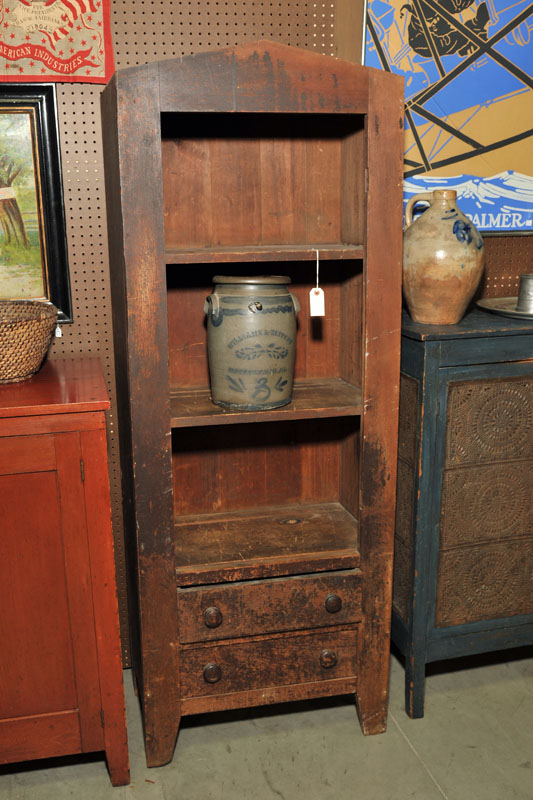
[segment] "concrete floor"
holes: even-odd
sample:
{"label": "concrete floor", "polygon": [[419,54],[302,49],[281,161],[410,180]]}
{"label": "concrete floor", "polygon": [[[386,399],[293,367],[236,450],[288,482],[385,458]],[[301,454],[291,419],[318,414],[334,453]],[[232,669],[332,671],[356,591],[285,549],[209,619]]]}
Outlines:
{"label": "concrete floor", "polygon": [[391,662],[391,693],[388,732],[369,738],[361,734],[353,704],[346,698],[190,718],[182,725],[173,762],[166,767],[148,770],[145,765],[139,712],[129,671],[125,671],[125,681],[132,780],[130,786],[115,788],[110,786],[104,760],[99,754],[0,767],[0,799],[5,800],[63,800],[67,798],[106,800],[249,800],[441,800],[533,800],[533,648],[428,666],[425,719],[410,721],[403,709],[403,667],[394,655]]}

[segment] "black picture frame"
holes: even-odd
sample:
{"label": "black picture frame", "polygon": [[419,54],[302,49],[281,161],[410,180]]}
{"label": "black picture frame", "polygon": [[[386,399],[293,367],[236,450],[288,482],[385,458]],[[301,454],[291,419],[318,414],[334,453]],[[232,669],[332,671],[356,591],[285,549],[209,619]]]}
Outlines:
{"label": "black picture frame", "polygon": [[[35,213],[33,217],[33,236],[31,245],[23,224],[18,223],[19,210],[14,221],[12,213],[0,214],[0,252],[4,242],[13,246],[13,238],[18,235],[23,237],[27,247],[40,250],[43,292],[38,295],[54,304],[58,309],[58,323],[73,322],[68,260],[62,179],[60,145],[55,84],[38,84],[13,84],[0,86],[0,115],[18,113],[27,116],[26,129],[31,130],[31,142],[33,157],[33,183],[35,187]],[[12,176],[19,169],[13,161],[2,161],[7,157],[0,149],[0,200],[3,186],[6,187],[6,174],[9,168]],[[26,297],[13,295],[13,299],[30,299],[26,289]],[[4,192],[13,195],[15,190],[5,187]],[[7,255],[3,263],[0,258],[0,272],[3,264],[6,270]],[[22,246],[18,240],[17,246],[22,252]],[[13,271],[13,256],[10,267]],[[29,141],[30,134],[25,134]],[[38,259],[34,252],[33,258]]]}

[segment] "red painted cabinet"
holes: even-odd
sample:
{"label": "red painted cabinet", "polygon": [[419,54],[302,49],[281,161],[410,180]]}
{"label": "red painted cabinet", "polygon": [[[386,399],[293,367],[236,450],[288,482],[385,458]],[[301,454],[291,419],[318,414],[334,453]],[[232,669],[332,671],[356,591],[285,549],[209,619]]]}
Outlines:
{"label": "red painted cabinet", "polygon": [[2,512],[0,547],[0,764],[104,749],[113,785],[129,783],[129,772],[111,526],[104,410],[110,405],[97,359],[48,361],[39,374],[23,383],[0,386],[0,505]]}

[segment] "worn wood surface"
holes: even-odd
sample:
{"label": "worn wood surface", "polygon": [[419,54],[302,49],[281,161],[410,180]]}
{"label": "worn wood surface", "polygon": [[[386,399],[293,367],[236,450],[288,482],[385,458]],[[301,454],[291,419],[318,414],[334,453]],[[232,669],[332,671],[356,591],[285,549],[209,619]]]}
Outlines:
{"label": "worn wood surface", "polygon": [[266,40],[224,50],[199,53],[179,59],[161,61],[159,70],[161,106],[163,112],[179,110],[183,112],[262,112],[365,114],[368,107],[368,72],[363,67],[347,61],[336,60],[327,66],[317,53]]}
{"label": "worn wood surface", "polygon": [[[138,603],[135,667],[143,711],[148,764],[157,766],[171,759],[181,712],[179,687],[188,713],[296,698],[330,693],[354,689],[356,672],[359,708],[365,732],[383,730],[387,701],[387,652],[396,452],[401,260],[401,80],[358,66],[267,41],[120,71],[104,93],[104,138],[108,161],[108,206],[113,272],[117,365],[123,411],[121,430],[126,516],[133,548],[134,604]],[[279,689],[266,690],[279,638],[221,646],[229,662],[242,663],[259,653],[257,670],[248,674],[240,668],[230,689],[206,690],[190,672],[200,666],[201,654],[192,646],[177,648],[176,587],[318,573],[361,566],[364,648],[357,653],[354,631],[338,633],[345,648],[340,682],[316,672],[316,662],[295,663],[275,675]],[[222,264],[230,275],[275,271],[278,257],[301,304],[295,370],[297,389],[292,407],[265,415],[231,415],[209,406],[204,301]],[[326,292],[326,317],[310,319],[307,296],[315,283],[314,247],[323,248],[319,279]],[[311,380],[328,384],[328,391],[308,391]],[[361,557],[355,518],[360,515],[362,527]],[[361,388],[362,404],[352,389],[345,394],[346,384]],[[280,515],[304,521],[279,525]]]}
{"label": "worn wood surface", "polygon": [[[117,72],[103,94],[102,104],[109,238],[110,242],[111,280],[118,382],[119,432],[125,503],[125,528],[130,542],[132,625],[132,660],[142,703],[147,760],[150,765],[159,765],[171,759],[179,722],[179,700],[175,676],[178,672],[177,650],[174,644],[177,634],[177,616],[171,535],[172,529],[172,507],[169,421],[167,321],[161,168],[161,147],[158,66],[152,65]],[[138,539],[140,548],[138,552],[134,544]]]}
{"label": "worn wood surface", "polygon": [[356,686],[356,677],[348,677],[302,683],[298,683],[282,686],[254,689],[211,696],[183,698],[181,705],[183,716],[202,713],[246,708],[250,707],[336,696],[354,694]]}
{"label": "worn wood surface", "polygon": [[364,733],[382,732],[386,727],[393,545],[395,505],[400,350],[402,237],[398,227],[402,197],[402,146],[403,114],[402,81],[394,76],[372,71],[370,75],[367,123],[368,151],[368,190],[366,216],[366,250],[364,294],[363,401],[360,502],[360,541],[362,570],[365,577],[363,588],[363,619],[360,645],[357,696],[358,710]]}
{"label": "worn wood surface", "polygon": [[[166,247],[165,255],[168,265],[189,264],[226,263],[230,264],[243,262],[248,263],[300,261],[306,258],[311,261],[316,258],[316,249],[309,244],[296,243],[288,245],[282,245],[280,239],[272,244],[225,247],[178,248]],[[344,260],[361,259],[363,255],[362,244],[349,244],[343,241],[343,243],[319,242],[319,255],[322,260]]]}
{"label": "worn wood surface", "polygon": [[[59,385],[54,390],[51,376],[39,373],[18,397],[17,407],[23,409],[21,417],[3,416],[0,434],[0,499],[3,514],[0,547],[0,633],[4,655],[0,679],[0,759],[2,763],[81,752],[106,751],[111,779],[116,786],[129,782],[129,773],[111,529],[104,414],[103,410],[54,414],[51,397],[57,397],[57,408],[64,413],[67,397],[77,410],[84,403],[77,388],[83,384],[83,359],[77,363],[71,393],[60,369],[54,375]],[[90,397],[90,408],[107,408],[107,393],[93,362],[87,364],[86,380],[99,388]],[[71,417],[85,420],[79,431],[71,431]],[[43,409],[44,416],[25,416],[27,408]],[[0,417],[3,411],[4,387],[0,387]],[[12,393],[5,392],[10,413]],[[24,424],[33,432],[24,437]],[[66,431],[60,430],[60,419],[64,419]],[[39,383],[42,378],[43,390],[39,400]],[[104,615],[98,612],[105,605]]]}
{"label": "worn wood surface", "polygon": [[185,516],[177,519],[175,533],[176,578],[180,586],[219,582],[223,580],[242,580],[263,577],[357,567],[359,563],[357,520],[340,505],[328,504],[289,506],[220,514]]}
{"label": "worn wood surface", "polygon": [[171,428],[227,424],[234,424],[243,422],[276,421],[348,416],[355,416],[361,414],[361,391],[359,387],[337,378],[323,379],[318,378],[311,380],[303,380],[295,382],[291,403],[281,408],[258,412],[237,411],[213,405],[209,388],[176,389],[172,388],[170,397]]}
{"label": "worn wood surface", "polygon": [[[198,697],[271,687],[287,684],[299,684],[342,677],[354,677],[356,673],[357,630],[332,631],[284,637],[274,636],[259,640],[245,640],[235,643],[181,648],[181,690],[184,697]],[[204,677],[204,668],[210,664],[216,665],[220,670],[220,677],[216,683],[207,683]],[[322,666],[320,658],[324,651],[335,653],[336,663],[327,667]]]}
{"label": "worn wood surface", "polygon": [[294,630],[352,623],[360,620],[360,592],[361,574],[359,570],[346,572],[327,573],[319,575],[257,581],[212,587],[178,589],[179,633],[180,644],[253,635],[272,632]]}

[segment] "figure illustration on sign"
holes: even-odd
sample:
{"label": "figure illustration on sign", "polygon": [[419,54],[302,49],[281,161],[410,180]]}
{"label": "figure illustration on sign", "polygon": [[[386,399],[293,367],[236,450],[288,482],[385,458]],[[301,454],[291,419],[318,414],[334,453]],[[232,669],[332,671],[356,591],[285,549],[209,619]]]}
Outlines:
{"label": "figure illustration on sign", "polygon": [[533,3],[522,0],[368,0],[365,64],[404,75],[406,93],[405,201],[416,194],[439,188],[456,189],[459,205],[479,229],[533,232],[533,179],[529,145],[533,132],[531,110],[533,103]]}

